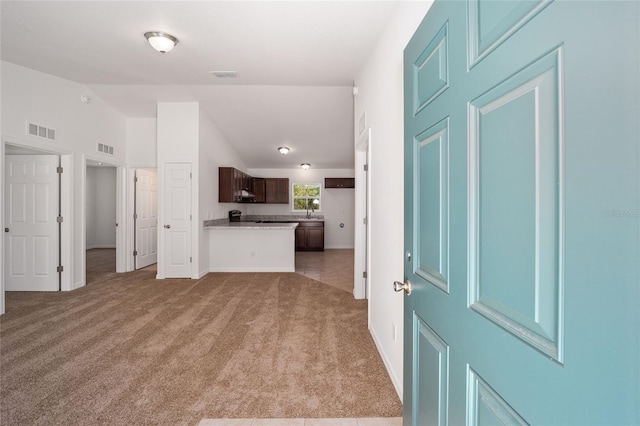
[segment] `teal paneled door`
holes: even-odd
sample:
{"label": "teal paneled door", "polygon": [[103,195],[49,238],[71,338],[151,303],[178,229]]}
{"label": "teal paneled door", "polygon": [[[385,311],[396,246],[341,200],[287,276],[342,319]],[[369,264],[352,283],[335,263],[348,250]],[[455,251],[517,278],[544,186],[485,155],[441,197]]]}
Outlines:
{"label": "teal paneled door", "polygon": [[404,420],[406,425],[575,424],[640,424],[640,271],[640,1],[436,1],[405,50],[405,278],[411,285],[411,294],[405,295]]}

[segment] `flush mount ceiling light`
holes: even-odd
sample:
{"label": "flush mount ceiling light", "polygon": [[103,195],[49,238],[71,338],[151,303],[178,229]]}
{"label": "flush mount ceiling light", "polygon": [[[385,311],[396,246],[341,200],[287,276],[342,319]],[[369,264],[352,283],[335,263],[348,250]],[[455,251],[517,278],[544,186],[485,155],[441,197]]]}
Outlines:
{"label": "flush mount ceiling light", "polygon": [[178,39],[170,34],[159,31],[151,31],[144,34],[145,37],[153,48],[163,54],[172,50],[178,42]]}
{"label": "flush mount ceiling light", "polygon": [[307,170],[309,169],[311,165],[308,163],[301,163],[301,165],[300,165],[302,169]]}
{"label": "flush mount ceiling light", "polygon": [[279,154],[286,155],[290,150],[290,148],[289,148],[285,146],[282,146],[277,148],[277,150],[281,153]]}

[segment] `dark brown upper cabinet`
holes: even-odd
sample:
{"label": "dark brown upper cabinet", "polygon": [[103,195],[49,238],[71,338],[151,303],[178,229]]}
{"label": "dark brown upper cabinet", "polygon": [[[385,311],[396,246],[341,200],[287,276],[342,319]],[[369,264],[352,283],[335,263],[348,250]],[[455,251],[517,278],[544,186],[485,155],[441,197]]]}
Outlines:
{"label": "dark brown upper cabinet", "polygon": [[355,188],[355,178],[325,178],[325,189],[338,188]]}

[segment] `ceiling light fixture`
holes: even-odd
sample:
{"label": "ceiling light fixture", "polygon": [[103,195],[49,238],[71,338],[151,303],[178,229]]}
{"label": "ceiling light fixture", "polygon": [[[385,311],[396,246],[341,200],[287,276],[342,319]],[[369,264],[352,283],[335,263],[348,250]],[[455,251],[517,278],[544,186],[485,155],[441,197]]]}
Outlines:
{"label": "ceiling light fixture", "polygon": [[277,148],[280,154],[285,155],[290,151],[290,150],[291,149],[285,146],[282,146]]}
{"label": "ceiling light fixture", "polygon": [[301,163],[301,165],[300,165],[302,169],[307,170],[309,169],[311,165],[308,163]]}
{"label": "ceiling light fixture", "polygon": [[177,38],[170,34],[159,31],[151,31],[144,34],[145,37],[153,48],[163,54],[172,50],[178,42]]}

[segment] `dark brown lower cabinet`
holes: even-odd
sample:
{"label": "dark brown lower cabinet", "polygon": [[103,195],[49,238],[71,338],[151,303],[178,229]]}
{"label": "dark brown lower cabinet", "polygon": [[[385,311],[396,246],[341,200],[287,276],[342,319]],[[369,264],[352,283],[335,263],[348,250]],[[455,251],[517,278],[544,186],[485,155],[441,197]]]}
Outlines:
{"label": "dark brown lower cabinet", "polygon": [[307,221],[305,222],[299,222],[299,224],[295,231],[295,241],[296,251],[324,251],[324,222],[318,221]]}

